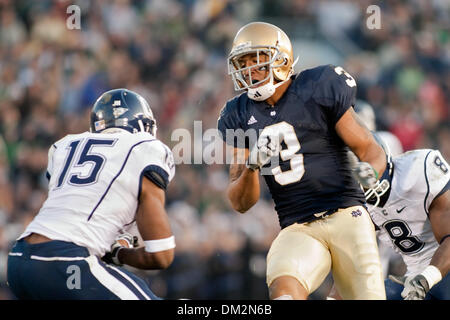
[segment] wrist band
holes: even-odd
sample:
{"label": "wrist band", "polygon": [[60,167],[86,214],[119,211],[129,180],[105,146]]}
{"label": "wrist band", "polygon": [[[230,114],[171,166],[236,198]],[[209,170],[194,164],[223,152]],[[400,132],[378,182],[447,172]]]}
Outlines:
{"label": "wrist band", "polygon": [[440,242],[439,241],[440,246],[446,238],[447,239],[449,236],[450,238],[450,234],[448,234],[443,237],[442,238]]}
{"label": "wrist band", "polygon": [[376,169],[371,165],[372,168],[375,174],[375,179],[378,180],[379,179],[379,175]]}
{"label": "wrist band", "polygon": [[246,164],[246,168],[250,169],[251,171],[255,171],[259,169],[261,169],[255,164],[250,164],[249,161],[249,157],[246,161],[245,166]]}
{"label": "wrist band", "polygon": [[124,265],[120,262],[118,255],[120,250],[124,248],[125,247],[118,247],[114,249],[115,251],[112,255],[112,259],[113,263],[119,266],[120,266]]}
{"label": "wrist band", "polygon": [[432,265],[430,265],[425,268],[425,269],[421,274],[425,277],[429,285],[429,289],[430,288],[440,281],[442,279],[442,275],[439,269],[436,267]]}
{"label": "wrist band", "polygon": [[175,248],[175,240],[174,236],[172,236],[167,238],[155,240],[150,240],[144,241],[145,247],[145,251],[151,253],[167,250],[174,248]]}

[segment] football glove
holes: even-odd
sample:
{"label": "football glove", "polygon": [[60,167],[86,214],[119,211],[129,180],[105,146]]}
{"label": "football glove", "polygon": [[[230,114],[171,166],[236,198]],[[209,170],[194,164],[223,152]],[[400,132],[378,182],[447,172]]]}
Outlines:
{"label": "football glove", "polygon": [[123,248],[130,248],[137,247],[138,245],[138,238],[128,233],[123,233],[116,237],[116,238],[113,244],[112,244],[110,252],[106,253],[102,260],[106,262],[107,263],[111,263],[120,266],[124,265],[119,261],[118,256],[119,251]]}
{"label": "football glove", "polygon": [[404,286],[404,290],[402,291],[401,296],[406,300],[423,300],[430,289],[443,278],[438,268],[430,264],[422,273],[416,275],[412,275],[408,277],[401,277],[389,276],[389,279]]}
{"label": "football glove", "polygon": [[280,142],[277,136],[261,135],[258,140],[254,147],[252,149],[246,162],[246,167],[254,171],[261,168],[269,162],[271,158],[278,155],[281,149]]}
{"label": "football glove", "polygon": [[365,162],[358,162],[354,169],[353,170],[354,175],[357,180],[362,186],[365,190],[370,189],[375,188],[378,180],[378,174],[376,171],[369,163]]}
{"label": "football glove", "polygon": [[430,289],[429,285],[426,279],[422,274],[418,274],[417,276],[411,277],[406,278],[404,285],[404,289],[401,294],[405,300],[423,300]]}

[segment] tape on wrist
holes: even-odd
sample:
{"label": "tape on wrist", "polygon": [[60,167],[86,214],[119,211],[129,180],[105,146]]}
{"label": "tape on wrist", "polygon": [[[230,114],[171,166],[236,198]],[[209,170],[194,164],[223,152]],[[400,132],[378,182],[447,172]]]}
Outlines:
{"label": "tape on wrist", "polygon": [[378,180],[379,180],[379,174],[375,168],[371,165],[373,172],[374,170],[375,175],[375,179]]}
{"label": "tape on wrist", "polygon": [[145,251],[151,253],[168,250],[174,248],[175,248],[175,238],[176,237],[172,236],[167,238],[155,240],[150,240],[144,241],[145,247]]}
{"label": "tape on wrist", "polygon": [[252,171],[256,171],[260,168],[256,165],[252,165],[248,163],[248,160],[246,163],[246,167]]}
{"label": "tape on wrist", "polygon": [[440,281],[442,279],[442,275],[439,269],[436,267],[432,265],[430,265],[425,268],[425,269],[421,274],[425,277],[429,285],[429,289],[430,288]]}

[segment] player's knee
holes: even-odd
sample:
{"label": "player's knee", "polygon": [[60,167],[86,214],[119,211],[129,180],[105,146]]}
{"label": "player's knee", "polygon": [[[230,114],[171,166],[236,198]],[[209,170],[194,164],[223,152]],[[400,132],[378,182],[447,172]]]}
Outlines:
{"label": "player's knee", "polygon": [[290,295],[285,295],[287,294],[283,295],[282,295],[273,299],[274,300],[293,300],[293,297]]}
{"label": "player's knee", "polygon": [[273,281],[269,287],[269,295],[271,299],[284,300],[303,299],[307,299],[308,295],[307,290],[303,286],[296,278],[289,276],[282,276],[277,278]]}

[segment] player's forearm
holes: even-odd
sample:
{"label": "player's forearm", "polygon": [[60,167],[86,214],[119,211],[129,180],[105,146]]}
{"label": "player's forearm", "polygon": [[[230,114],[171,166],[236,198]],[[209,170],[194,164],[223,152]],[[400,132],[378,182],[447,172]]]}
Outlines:
{"label": "player's forearm", "polygon": [[152,253],[146,252],[144,248],[140,248],[134,249],[128,248],[124,248],[119,251],[118,256],[120,263],[128,265],[140,269],[165,269],[169,267],[173,260],[174,256],[174,251],[173,249]]}
{"label": "player's forearm", "polygon": [[243,213],[252,207],[258,200],[260,196],[259,171],[253,171],[245,167],[245,165],[241,164],[230,167],[230,183],[227,192],[228,197],[234,210]]}
{"label": "player's forearm", "polygon": [[450,268],[450,237],[447,236],[450,234],[450,191],[447,190],[439,196],[434,198],[429,208],[429,217],[434,236],[439,244],[438,248],[435,252],[430,263],[432,265],[437,267],[440,271],[443,278],[448,272]]}
{"label": "player's forearm", "polygon": [[368,162],[376,171],[378,174],[378,178],[380,178],[383,174],[386,168],[386,156],[381,146],[380,146],[376,143],[371,143],[365,150],[358,155],[359,159],[364,162]]}
{"label": "player's forearm", "polygon": [[450,238],[446,238],[435,252],[431,260],[430,264],[436,267],[441,271],[442,277],[445,277],[450,269]]}

